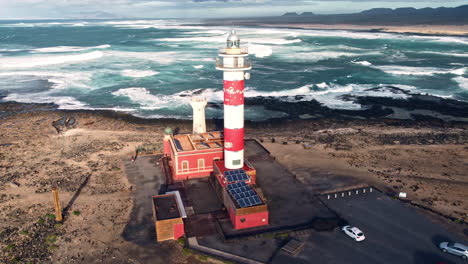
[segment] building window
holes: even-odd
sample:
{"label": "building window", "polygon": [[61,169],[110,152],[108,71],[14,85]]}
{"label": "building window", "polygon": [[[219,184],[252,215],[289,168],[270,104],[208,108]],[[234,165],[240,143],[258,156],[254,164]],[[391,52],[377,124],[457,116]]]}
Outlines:
{"label": "building window", "polygon": [[198,159],[198,169],[200,170],[204,170],[205,168],[205,160],[203,159]]}
{"label": "building window", "polygon": [[212,160],[214,161],[219,161],[220,159],[221,158],[217,157]]}
{"label": "building window", "polygon": [[241,218],[240,221],[241,222],[243,223],[247,220],[245,218]]}
{"label": "building window", "polygon": [[182,161],[182,171],[185,172],[183,171],[188,171],[189,169],[189,162],[187,161]]}
{"label": "building window", "polygon": [[241,164],[241,160],[233,160],[232,163],[232,165],[240,165]]}

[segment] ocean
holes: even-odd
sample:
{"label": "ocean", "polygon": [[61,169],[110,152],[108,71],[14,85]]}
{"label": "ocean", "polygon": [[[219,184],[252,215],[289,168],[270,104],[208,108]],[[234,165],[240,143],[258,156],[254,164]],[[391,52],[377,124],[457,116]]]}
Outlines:
{"label": "ocean", "polygon": [[[219,48],[224,47],[229,27],[204,26],[193,21],[177,20],[159,20],[61,21],[0,21],[0,100],[4,102],[39,103],[55,103],[59,109],[110,110],[127,112],[132,115],[145,118],[171,118],[190,119],[193,113],[189,103],[193,94],[204,97],[210,102],[206,114],[208,118],[222,118],[223,74],[215,69],[215,61]],[[327,109],[348,110],[365,110],[368,106],[353,98],[370,97],[374,98],[405,99],[414,94],[427,94],[442,98],[468,102],[468,37],[446,36],[432,36],[337,30],[309,30],[278,28],[236,27],[242,46],[248,46],[253,67],[250,80],[246,81],[246,99],[270,98],[266,102],[293,103],[316,102]],[[247,120],[259,121],[274,118],[288,118],[288,113],[260,104],[250,104],[247,99],[245,114]],[[398,88],[389,91],[386,87]]]}

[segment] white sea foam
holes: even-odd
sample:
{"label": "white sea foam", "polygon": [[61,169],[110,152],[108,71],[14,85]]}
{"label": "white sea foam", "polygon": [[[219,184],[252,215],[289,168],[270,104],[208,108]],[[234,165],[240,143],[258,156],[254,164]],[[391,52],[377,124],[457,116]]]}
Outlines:
{"label": "white sea foam", "polygon": [[88,109],[93,110],[87,104],[79,101],[75,98],[68,96],[58,96],[38,94],[23,94],[11,93],[2,100],[9,101],[13,101],[23,103],[53,103],[57,105],[59,109],[73,110],[78,109]]}
{"label": "white sea foam", "polygon": [[271,56],[273,52],[272,48],[270,46],[262,45],[255,45],[252,44],[248,45],[248,50],[250,54],[254,55],[258,58],[262,58],[264,57]]}
{"label": "white sea foam", "polygon": [[192,67],[195,67],[193,68],[200,69],[204,67],[205,66],[201,65],[196,65]]}
{"label": "white sea foam", "polygon": [[317,86],[317,87],[321,89],[324,89],[328,87],[327,83],[323,82],[315,85]]}
{"label": "white sea foam", "polygon": [[33,49],[33,52],[47,53],[66,52],[71,52],[84,51],[94,49],[106,49],[111,47],[111,45],[105,44],[106,45],[102,45],[90,47],[86,47],[68,46],[63,46],[51,47],[43,48]]}
{"label": "white sea foam", "polygon": [[127,60],[137,59],[140,60],[147,60],[157,62],[161,64],[170,64],[175,62],[178,60],[183,59],[181,54],[176,52],[139,52],[117,51],[106,51],[106,56],[119,57],[123,58]]}
{"label": "white sea foam", "polygon": [[361,65],[366,66],[370,66],[373,64],[367,61],[352,61],[352,63]]}
{"label": "white sea foam", "polygon": [[468,78],[467,78],[461,76],[453,78],[453,80],[454,80],[458,83],[459,87],[463,89],[468,90]]}
{"label": "white sea foam", "polygon": [[22,80],[28,77],[32,77],[32,79],[39,80],[46,80],[54,84],[53,85],[52,88],[57,89],[63,89],[71,87],[80,88],[92,89],[93,88],[86,83],[91,79],[92,75],[91,73],[83,72],[76,72],[70,73],[60,72],[26,71],[15,71],[13,72],[0,72],[0,76],[10,77],[21,76]]}
{"label": "white sea foam", "polygon": [[327,51],[314,51],[310,52],[299,52],[293,53],[287,54],[289,53],[281,53],[281,57],[282,57],[287,60],[298,60],[317,61],[329,59],[335,59],[341,57],[352,57],[370,55],[377,55],[381,53],[377,52],[357,53],[346,52],[328,51]]}
{"label": "white sea foam", "polygon": [[58,64],[73,63],[77,63],[86,61],[93,60],[103,57],[104,53],[100,51],[94,51],[88,53],[68,55],[34,56],[7,57],[0,58],[0,68],[31,68],[41,66],[45,66]]}
{"label": "white sea foam", "polygon": [[159,72],[150,70],[133,70],[129,69],[127,70],[123,70],[121,74],[127,77],[140,78],[152,76],[159,74]]}
{"label": "white sea foam", "polygon": [[466,69],[467,68],[451,69],[444,69],[428,67],[418,67],[400,66],[397,65],[393,66],[373,66],[374,68],[379,69],[387,73],[395,75],[410,75],[431,76],[437,74],[446,74],[463,75]]}
{"label": "white sea foam", "polygon": [[460,53],[444,52],[439,52],[427,51],[419,52],[419,53],[428,54],[432,54],[444,56],[448,56],[461,57],[468,57],[468,53]]}
{"label": "white sea foam", "polygon": [[113,95],[117,96],[121,96],[129,98],[133,102],[139,104],[141,109],[149,110],[153,110],[160,109],[177,105],[189,104],[191,97],[182,97],[177,94],[173,95],[154,95],[150,93],[150,91],[145,88],[139,87],[133,87],[129,88],[120,89],[112,93]]}

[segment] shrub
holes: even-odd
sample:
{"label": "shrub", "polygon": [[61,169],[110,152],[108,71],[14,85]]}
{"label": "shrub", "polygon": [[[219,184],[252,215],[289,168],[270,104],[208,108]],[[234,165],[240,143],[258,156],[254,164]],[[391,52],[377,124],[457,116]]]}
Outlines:
{"label": "shrub", "polygon": [[53,234],[49,235],[48,235],[45,240],[46,243],[49,244],[54,244],[56,241],[57,236]]}
{"label": "shrub", "polygon": [[187,248],[183,248],[183,250],[182,250],[184,255],[188,256],[192,254],[193,252],[191,249]]}
{"label": "shrub", "polygon": [[55,220],[55,215],[53,214],[47,214],[46,213],[45,218],[53,220],[54,218]]}
{"label": "shrub", "polygon": [[10,244],[5,247],[5,251],[9,251],[15,248],[16,246],[14,244]]}
{"label": "shrub", "polygon": [[78,216],[82,213],[81,212],[77,210],[76,210],[72,212],[74,214],[72,215]]}
{"label": "shrub", "polygon": [[29,232],[25,230],[23,230],[18,233],[21,235],[25,235],[25,236],[29,235]]}

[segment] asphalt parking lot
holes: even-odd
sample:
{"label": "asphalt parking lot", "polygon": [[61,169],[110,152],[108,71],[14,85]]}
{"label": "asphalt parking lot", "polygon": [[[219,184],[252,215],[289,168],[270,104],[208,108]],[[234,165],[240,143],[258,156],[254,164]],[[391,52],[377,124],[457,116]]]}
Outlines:
{"label": "asphalt parking lot", "polygon": [[335,211],[351,225],[358,227],[364,232],[366,239],[361,242],[356,242],[346,235],[338,228],[330,232],[314,232],[307,238],[298,238],[306,243],[304,249],[296,256],[292,256],[282,251],[278,252],[271,263],[318,263],[322,264],[335,263],[370,263],[374,264],[383,263],[393,264],[398,263],[412,264],[463,263],[468,263],[459,257],[441,252],[437,245],[443,241],[455,241],[468,245],[467,241],[460,240],[458,235],[449,233],[441,226],[433,222],[425,216],[418,213],[416,209],[398,200],[393,199],[377,191],[370,193],[341,197],[328,200],[326,196],[321,198],[331,209]]}

